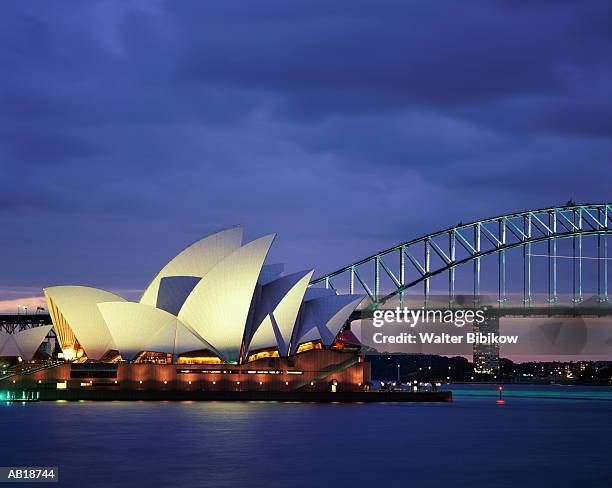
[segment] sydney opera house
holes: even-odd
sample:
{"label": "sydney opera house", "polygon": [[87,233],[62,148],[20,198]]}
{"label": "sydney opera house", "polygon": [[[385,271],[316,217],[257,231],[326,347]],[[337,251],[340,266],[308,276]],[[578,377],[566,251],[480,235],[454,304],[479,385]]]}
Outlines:
{"label": "sydney opera house", "polygon": [[[283,264],[266,264],[266,258],[276,235],[268,235],[244,244],[242,227],[233,227],[208,236],[187,247],[164,266],[148,284],[139,300],[132,302],[106,290],[83,286],[50,286],[43,290],[61,353],[59,363],[18,379],[57,389],[197,390],[226,391],[359,391],[366,388],[369,381],[369,365],[362,360],[355,338],[345,326],[349,317],[362,300],[361,296],[336,294],[334,290],[309,287],[313,270],[285,274]],[[11,338],[10,349],[28,359],[49,329],[36,328]]]}

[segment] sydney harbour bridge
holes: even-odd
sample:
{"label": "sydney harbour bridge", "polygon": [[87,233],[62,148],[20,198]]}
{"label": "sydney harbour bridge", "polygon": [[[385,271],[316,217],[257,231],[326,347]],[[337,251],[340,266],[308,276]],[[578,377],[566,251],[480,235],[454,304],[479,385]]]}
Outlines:
{"label": "sydney harbour bridge", "polygon": [[[314,279],[309,286],[325,287],[340,293],[364,294],[367,299],[352,319],[365,318],[378,308],[435,304],[439,307],[442,296],[448,307],[465,304],[466,296],[471,296],[476,307],[483,296],[493,297],[500,315],[531,314],[552,315],[574,313],[599,316],[612,315],[609,266],[611,260],[608,239],[612,231],[612,203],[580,204],[569,203],[563,206],[517,212],[467,223],[459,223],[452,227],[409,240]],[[12,332],[51,323],[49,314],[38,309],[36,314],[0,315],[0,331]]]}
{"label": "sydney harbour bridge", "polygon": [[608,239],[612,231],[612,203],[576,204],[570,202],[563,206],[517,212],[467,223],[459,223],[452,227],[409,240],[314,279],[311,284],[343,292],[366,294],[368,304],[357,313],[355,318],[367,317],[374,309],[433,304],[439,305],[442,296],[447,306],[465,304],[466,296],[472,296],[474,306],[485,296],[492,297],[501,314],[562,314],[580,311],[581,315],[612,315],[609,285],[609,265],[611,260]]}

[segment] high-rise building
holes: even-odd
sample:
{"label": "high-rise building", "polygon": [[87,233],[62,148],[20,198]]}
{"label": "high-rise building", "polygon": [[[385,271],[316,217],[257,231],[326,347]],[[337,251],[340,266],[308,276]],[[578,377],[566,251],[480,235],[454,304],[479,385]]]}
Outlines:
{"label": "high-rise building", "polygon": [[[473,346],[473,358],[474,372],[482,374],[497,374],[499,370],[499,344],[492,344],[475,342]],[[486,316],[486,320],[479,324],[475,322],[473,325],[473,333],[486,336],[491,333],[497,335],[499,334],[499,318],[495,317]]]}

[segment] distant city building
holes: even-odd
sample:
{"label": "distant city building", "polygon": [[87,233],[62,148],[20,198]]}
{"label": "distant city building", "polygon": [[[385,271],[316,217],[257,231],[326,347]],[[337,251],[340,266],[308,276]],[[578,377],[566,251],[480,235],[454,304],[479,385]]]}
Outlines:
{"label": "distant city building", "polygon": [[[497,374],[499,370],[499,344],[490,344],[474,343],[473,348],[473,364],[475,373],[486,374]],[[480,324],[475,322],[473,325],[473,332],[476,334],[482,334],[485,336],[490,333],[497,335],[499,334],[499,318],[489,317],[487,316],[485,321]]]}

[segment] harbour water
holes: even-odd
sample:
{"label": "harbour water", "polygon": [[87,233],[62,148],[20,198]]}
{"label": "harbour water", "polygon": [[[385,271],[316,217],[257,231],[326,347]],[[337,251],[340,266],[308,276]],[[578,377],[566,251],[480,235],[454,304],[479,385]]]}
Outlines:
{"label": "harbour water", "polygon": [[609,457],[612,450],[612,389],[544,386],[509,387],[504,391],[505,405],[498,405],[495,385],[455,387],[453,404],[354,404],[179,402],[49,402],[0,404],[0,466],[59,466],[60,486],[91,487],[136,486],[159,487],[206,486],[223,487],[280,486],[303,487],[340,486],[458,486],[491,487],[571,486],[612,487],[612,469]]}

